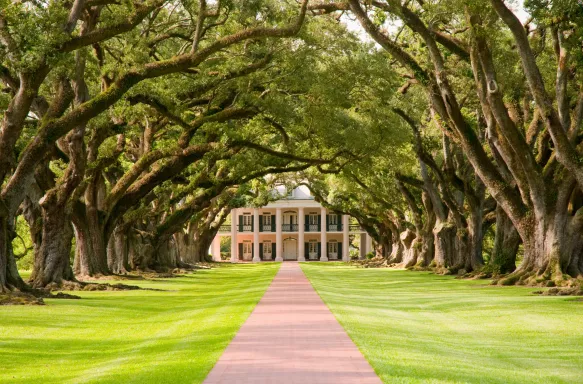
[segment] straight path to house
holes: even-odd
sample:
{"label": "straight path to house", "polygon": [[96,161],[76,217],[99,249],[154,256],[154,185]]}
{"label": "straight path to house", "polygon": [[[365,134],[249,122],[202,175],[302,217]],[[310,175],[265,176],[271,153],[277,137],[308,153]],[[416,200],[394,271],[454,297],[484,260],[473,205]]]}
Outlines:
{"label": "straight path to house", "polygon": [[288,262],[282,264],[281,268],[263,297],[203,383],[210,384],[243,384],[247,383],[262,384],[345,384],[377,384],[382,383],[369,364],[320,298],[304,275],[298,263]]}

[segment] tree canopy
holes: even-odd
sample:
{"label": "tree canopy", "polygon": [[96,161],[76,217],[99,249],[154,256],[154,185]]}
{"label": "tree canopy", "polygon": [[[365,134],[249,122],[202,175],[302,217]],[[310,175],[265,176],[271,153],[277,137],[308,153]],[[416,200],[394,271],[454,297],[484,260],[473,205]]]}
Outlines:
{"label": "tree canopy", "polygon": [[[0,132],[0,290],[41,288],[86,276],[123,273],[131,269],[171,268],[201,260],[231,208],[264,204],[273,197],[268,192],[276,183],[306,183],[320,202],[334,211],[351,215],[374,238],[377,254],[389,263],[450,273],[503,276],[501,284],[571,285],[583,276],[581,125],[583,121],[583,89],[581,85],[583,7],[580,2],[529,0],[523,6],[529,18],[520,20],[511,3],[500,0],[410,1],[315,1],[259,0],[255,1],[123,0],[17,1],[0,0],[0,110],[3,115]],[[28,283],[21,279],[16,263],[28,254],[34,271]],[[516,270],[518,254],[524,258]]]}

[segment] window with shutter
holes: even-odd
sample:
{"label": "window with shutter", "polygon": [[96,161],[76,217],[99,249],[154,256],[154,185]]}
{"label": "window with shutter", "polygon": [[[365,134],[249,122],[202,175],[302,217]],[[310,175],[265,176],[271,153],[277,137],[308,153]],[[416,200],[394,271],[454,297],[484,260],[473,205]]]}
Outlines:
{"label": "window with shutter", "polygon": [[243,228],[242,231],[249,232],[250,232],[254,229],[252,229],[253,217],[251,214],[243,214],[242,217],[242,224]]}
{"label": "window with shutter", "polygon": [[319,231],[319,217],[318,215],[314,213],[310,213],[307,217],[306,223],[307,221],[308,225],[307,231],[311,232],[315,232]]}
{"label": "window with shutter", "polygon": [[262,218],[263,218],[262,231],[267,232],[271,232],[272,228],[272,215],[268,214],[267,215],[263,215]]}
{"label": "window with shutter", "polygon": [[335,231],[340,231],[339,218],[338,220],[339,215],[335,214],[330,214],[327,216],[328,220],[328,231],[337,232]]}

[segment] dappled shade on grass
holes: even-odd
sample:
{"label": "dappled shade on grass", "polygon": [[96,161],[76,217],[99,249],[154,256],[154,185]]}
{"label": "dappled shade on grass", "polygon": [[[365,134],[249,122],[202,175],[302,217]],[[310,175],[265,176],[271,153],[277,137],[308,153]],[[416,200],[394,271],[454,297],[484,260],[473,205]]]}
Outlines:
{"label": "dappled shade on grass", "polygon": [[533,288],[488,286],[485,280],[459,280],[449,276],[439,276],[428,273],[385,269],[367,269],[351,267],[340,264],[309,263],[301,266],[312,284],[385,383],[482,383],[517,384],[580,383],[583,375],[583,330],[580,326],[583,315],[583,303],[572,298],[558,297],[544,297],[532,295]]}
{"label": "dappled shade on grass", "polygon": [[0,310],[0,383],[192,383],[201,383],[264,293],[279,268],[278,264],[269,263],[257,265],[237,265],[223,264],[211,270],[202,270],[178,278],[131,282],[142,287],[160,289],[164,291],[126,291],[76,292],[83,300],[64,300],[46,299],[47,306],[23,306],[5,307]]}

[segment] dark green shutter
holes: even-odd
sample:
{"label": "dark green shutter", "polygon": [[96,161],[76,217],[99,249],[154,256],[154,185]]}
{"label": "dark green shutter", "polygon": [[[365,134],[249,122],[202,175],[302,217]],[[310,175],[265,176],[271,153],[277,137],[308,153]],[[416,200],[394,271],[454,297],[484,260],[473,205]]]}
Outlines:
{"label": "dark green shutter", "polygon": [[318,217],[318,231],[321,231],[321,215],[316,216]]}
{"label": "dark green shutter", "polygon": [[338,244],[338,259],[342,259],[343,257],[342,248],[342,244],[340,241]]}
{"label": "dark green shutter", "polygon": [[274,260],[276,257],[276,243],[274,243],[276,242],[272,243],[272,259]]}
{"label": "dark green shutter", "polygon": [[318,242],[318,247],[317,245],[318,251],[318,260],[321,257],[322,253],[322,246],[321,242]]}
{"label": "dark green shutter", "polygon": [[262,261],[263,259],[263,243],[260,243],[259,246],[259,257]]}
{"label": "dark green shutter", "polygon": [[276,219],[275,215],[271,215],[271,230],[272,232],[276,232]]}
{"label": "dark green shutter", "polygon": [[238,258],[240,261],[243,257],[243,245],[244,244],[240,243],[238,245],[239,255],[238,253]]}
{"label": "dark green shutter", "polygon": [[251,230],[254,231],[254,223],[255,225],[254,220],[254,215],[252,215],[251,218]]}
{"label": "dark green shutter", "polygon": [[309,242],[306,242],[305,245],[305,259],[308,260],[309,260]]}
{"label": "dark green shutter", "polygon": [[330,222],[329,217],[330,215],[327,214],[326,217],[326,224],[325,231],[328,231],[329,229],[329,220]]}
{"label": "dark green shutter", "polygon": [[243,217],[241,214],[239,217],[239,232],[242,232],[243,230]]}
{"label": "dark green shutter", "polygon": [[259,215],[259,232],[262,232],[263,230],[263,216],[261,215]]}
{"label": "dark green shutter", "polygon": [[309,215],[305,215],[305,219],[304,224],[305,231],[309,231]]}
{"label": "dark green shutter", "polygon": [[343,229],[342,214],[338,214],[337,221],[339,230],[342,231]]}

